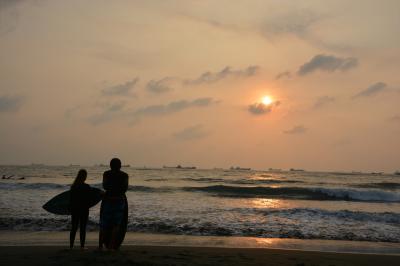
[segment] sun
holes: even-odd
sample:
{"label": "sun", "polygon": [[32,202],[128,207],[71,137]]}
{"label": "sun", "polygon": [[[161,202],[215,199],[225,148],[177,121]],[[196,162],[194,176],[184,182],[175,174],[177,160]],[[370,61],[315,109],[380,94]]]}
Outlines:
{"label": "sun", "polygon": [[262,99],[262,103],[265,105],[270,105],[273,101],[271,97],[269,96],[264,96]]}

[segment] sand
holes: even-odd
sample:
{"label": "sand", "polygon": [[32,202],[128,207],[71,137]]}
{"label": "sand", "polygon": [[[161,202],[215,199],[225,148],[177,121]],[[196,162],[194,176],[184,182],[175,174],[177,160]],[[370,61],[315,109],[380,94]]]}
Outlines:
{"label": "sand", "polygon": [[237,266],[244,265],[292,265],[296,266],[315,265],[337,266],[352,265],[383,265],[387,266],[394,265],[400,265],[400,256],[392,255],[378,255],[304,251],[251,248],[226,248],[204,247],[184,247],[162,246],[124,246],[118,251],[99,251],[93,246],[83,251],[78,249],[71,250],[58,246],[4,246],[0,248],[0,264],[14,266],[51,265],[150,265],[233,265]]}

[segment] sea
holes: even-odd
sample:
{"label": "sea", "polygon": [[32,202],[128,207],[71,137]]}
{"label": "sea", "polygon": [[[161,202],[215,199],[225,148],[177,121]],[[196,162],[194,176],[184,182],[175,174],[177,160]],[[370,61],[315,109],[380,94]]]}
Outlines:
{"label": "sea", "polygon": [[[392,174],[368,174],[362,173],[259,170],[144,168],[125,167],[122,170],[129,174],[129,188],[127,192],[129,207],[128,231],[132,232],[198,236],[239,236],[269,238],[296,239],[347,240],[400,243],[400,176]],[[93,187],[102,188],[102,173],[107,170],[108,166],[60,166],[31,165],[27,166],[0,166],[0,175],[12,178],[0,180],[0,231],[65,231],[70,229],[70,217],[48,213],[41,207],[50,199],[60,193],[69,189],[79,169],[83,168],[88,171],[87,183]],[[99,226],[99,205],[90,209],[88,230],[97,231]]]}

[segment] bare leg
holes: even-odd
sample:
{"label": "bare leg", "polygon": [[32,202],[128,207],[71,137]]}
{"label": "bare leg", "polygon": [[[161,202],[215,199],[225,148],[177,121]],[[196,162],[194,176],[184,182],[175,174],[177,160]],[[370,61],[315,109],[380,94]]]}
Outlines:
{"label": "bare leg", "polygon": [[80,214],[80,245],[82,249],[84,248],[85,244],[86,233],[86,229],[88,218],[89,211],[87,209],[87,211]]}
{"label": "bare leg", "polygon": [[104,237],[104,233],[102,229],[103,228],[100,228],[99,233],[99,250],[102,250],[103,249]]}
{"label": "bare leg", "polygon": [[76,234],[78,228],[79,220],[79,216],[76,214],[72,214],[71,221],[70,241],[70,249],[74,248],[73,247]]}

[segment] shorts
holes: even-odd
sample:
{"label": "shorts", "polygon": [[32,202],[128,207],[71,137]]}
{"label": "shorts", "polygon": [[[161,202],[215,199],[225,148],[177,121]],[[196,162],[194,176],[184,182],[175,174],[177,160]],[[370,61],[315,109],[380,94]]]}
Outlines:
{"label": "shorts", "polygon": [[100,227],[103,229],[110,228],[112,227],[121,225],[123,223],[124,219],[125,210],[126,206],[125,199],[120,199],[114,200],[104,199],[102,202],[101,208],[100,221]]}

